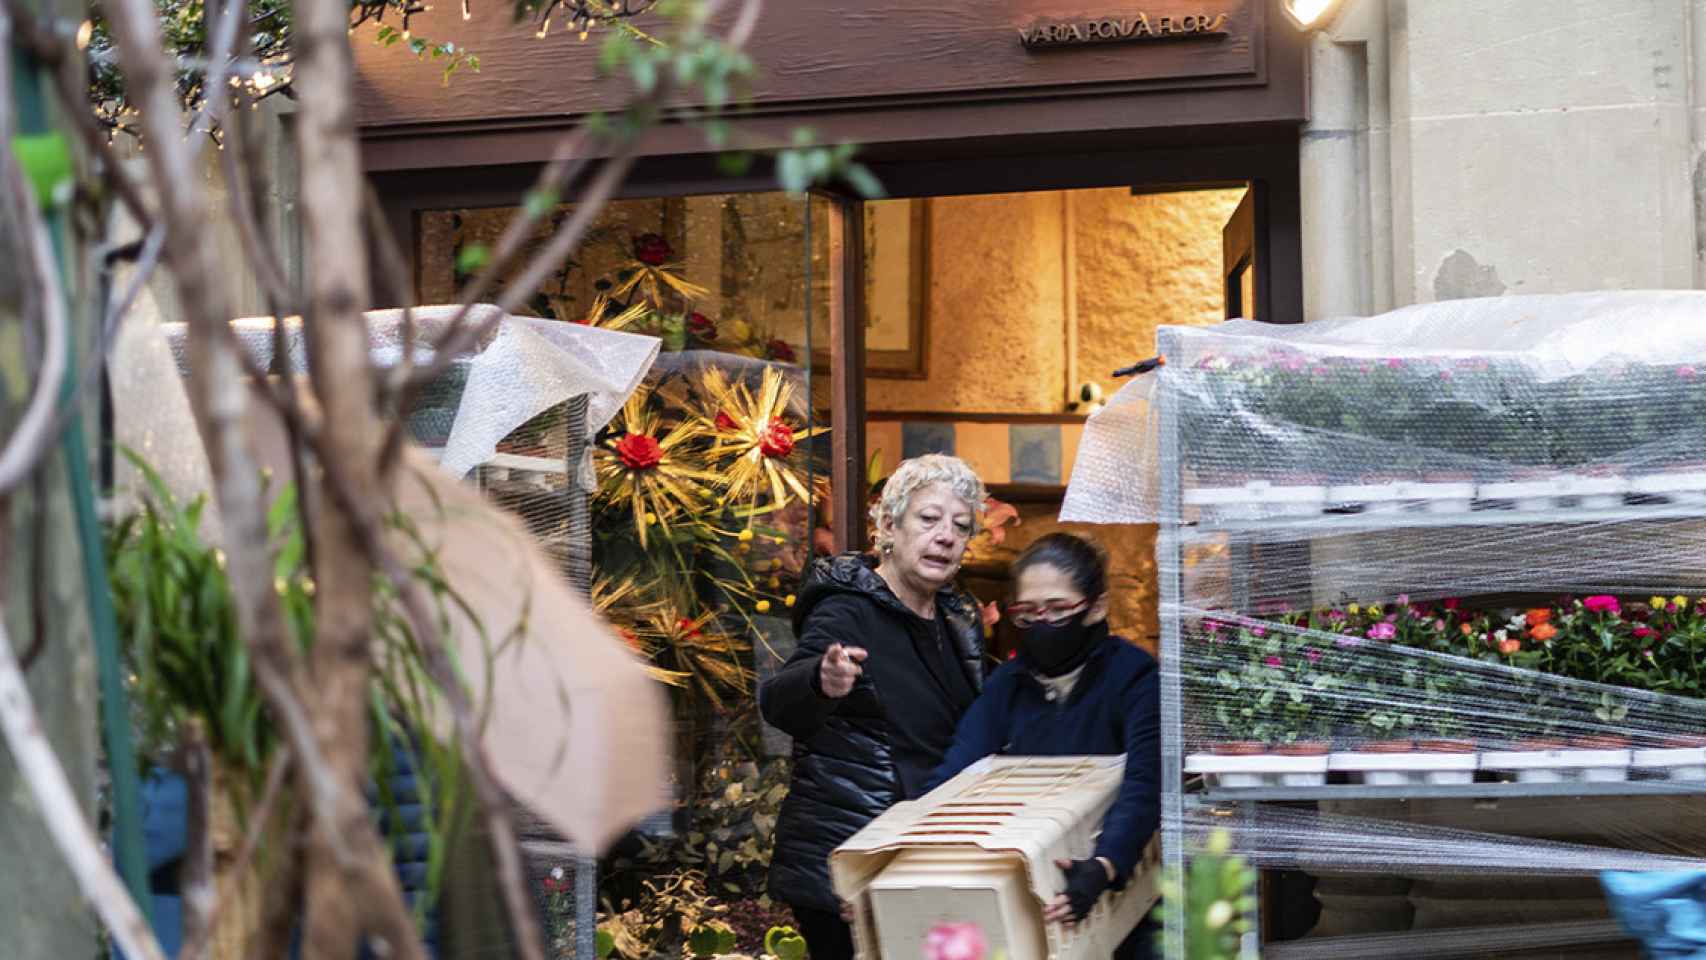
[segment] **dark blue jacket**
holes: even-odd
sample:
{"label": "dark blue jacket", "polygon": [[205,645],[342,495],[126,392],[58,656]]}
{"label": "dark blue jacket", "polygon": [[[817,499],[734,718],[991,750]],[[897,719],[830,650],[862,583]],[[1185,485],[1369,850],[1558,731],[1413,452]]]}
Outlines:
{"label": "dark blue jacket", "polygon": [[1119,794],[1106,815],[1094,857],[1105,857],[1115,865],[1121,881],[1130,876],[1159,823],[1160,753],[1159,704],[1159,670],[1150,654],[1112,635],[1092,652],[1076,685],[1063,703],[1049,702],[1045,688],[1018,659],[1010,660],[990,676],[982,693],[959,724],[952,747],[928,783],[932,789],[986,756],[1126,755],[1126,766]]}

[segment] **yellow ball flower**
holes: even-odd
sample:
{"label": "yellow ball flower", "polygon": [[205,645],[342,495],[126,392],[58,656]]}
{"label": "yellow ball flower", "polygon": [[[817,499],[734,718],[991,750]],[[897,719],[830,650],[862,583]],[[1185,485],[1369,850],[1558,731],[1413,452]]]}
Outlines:
{"label": "yellow ball flower", "polygon": [[1348,613],[1354,616],[1360,614],[1361,609],[1358,603],[1351,603],[1346,608]]}
{"label": "yellow ball flower", "polygon": [[753,531],[749,528],[740,531],[738,538],[743,543],[751,541],[754,537]]}
{"label": "yellow ball flower", "polygon": [[751,544],[747,542],[740,542],[737,547],[738,552],[744,554],[750,552],[751,548]]}
{"label": "yellow ball flower", "polygon": [[1677,607],[1684,608],[1688,605],[1688,598],[1684,595],[1678,595],[1672,598],[1672,602],[1676,604]]}
{"label": "yellow ball flower", "polygon": [[1666,606],[1666,601],[1663,597],[1657,596],[1649,597],[1649,605],[1656,610],[1663,610]]}
{"label": "yellow ball flower", "polygon": [[771,603],[767,600],[761,600],[757,602],[756,607],[757,612],[761,614],[768,613],[771,608]]}
{"label": "yellow ball flower", "polygon": [[1382,608],[1378,605],[1370,605],[1367,609],[1368,615],[1376,617],[1382,616]]}
{"label": "yellow ball flower", "polygon": [[784,599],[784,603],[786,607],[790,608],[794,607],[796,600],[795,595],[789,594]]}
{"label": "yellow ball flower", "polygon": [[645,515],[645,521],[647,525],[657,524],[657,516],[654,512],[648,511]]}
{"label": "yellow ball flower", "polygon": [[769,578],[768,584],[771,589],[777,589],[780,585],[780,581],[779,577],[773,576]]}

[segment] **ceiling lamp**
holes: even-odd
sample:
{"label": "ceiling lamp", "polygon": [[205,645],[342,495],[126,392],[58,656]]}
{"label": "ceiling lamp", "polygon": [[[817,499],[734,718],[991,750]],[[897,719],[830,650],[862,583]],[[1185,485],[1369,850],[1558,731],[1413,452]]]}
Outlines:
{"label": "ceiling lamp", "polygon": [[1343,4],[1343,0],[1282,0],[1281,5],[1282,9],[1287,16],[1300,30],[1311,31],[1323,29],[1331,23],[1335,15]]}

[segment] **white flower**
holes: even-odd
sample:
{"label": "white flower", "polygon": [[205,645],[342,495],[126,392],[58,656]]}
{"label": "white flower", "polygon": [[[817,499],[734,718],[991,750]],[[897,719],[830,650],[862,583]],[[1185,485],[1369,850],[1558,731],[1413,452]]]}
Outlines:
{"label": "white flower", "polygon": [[1232,920],[1234,913],[1234,908],[1231,902],[1224,900],[1217,900],[1207,910],[1205,916],[1205,922],[1210,929],[1218,929],[1224,926]]}
{"label": "white flower", "polygon": [[1508,631],[1503,629],[1502,629],[1495,632],[1494,637],[1500,642],[1505,642],[1508,638]]}
{"label": "white flower", "polygon": [[553,868],[550,873],[552,878],[559,881],[564,879],[565,873],[562,867],[558,866]]}

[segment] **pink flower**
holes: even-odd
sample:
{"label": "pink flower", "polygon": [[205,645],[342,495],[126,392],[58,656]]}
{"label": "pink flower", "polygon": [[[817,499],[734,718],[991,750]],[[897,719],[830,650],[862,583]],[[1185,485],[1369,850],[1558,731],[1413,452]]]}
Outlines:
{"label": "pink flower", "polygon": [[1329,618],[1333,620],[1341,620],[1345,619],[1345,614],[1342,610],[1336,609],[1331,609],[1328,614]]}
{"label": "pink flower", "polygon": [[1679,377],[1685,379],[1692,379],[1696,377],[1697,373],[1696,368],[1691,365],[1685,365],[1677,368],[1676,372]]}
{"label": "pink flower", "polygon": [[1594,595],[1586,598],[1582,601],[1585,608],[1591,612],[1616,615],[1620,613],[1620,604],[1615,597],[1607,595]]}
{"label": "pink flower", "polygon": [[1391,623],[1383,621],[1375,624],[1368,629],[1367,635],[1370,639],[1379,640],[1391,640],[1395,638],[1396,634],[1395,626]]}
{"label": "pink flower", "polygon": [[983,960],[988,945],[979,927],[971,923],[950,923],[936,925],[928,932],[924,945],[923,954],[924,960]]}
{"label": "pink flower", "polygon": [[1311,647],[1312,648],[1305,648],[1304,653],[1305,658],[1312,664],[1317,664],[1320,660],[1322,656],[1321,652]]}
{"label": "pink flower", "polygon": [[1283,666],[1283,661],[1278,655],[1270,655],[1264,661],[1265,665],[1271,668],[1279,668]]}
{"label": "pink flower", "polygon": [[1267,630],[1261,626],[1256,626],[1251,629],[1252,634],[1258,638],[1265,637]]}
{"label": "pink flower", "polygon": [[1396,599],[1396,603],[1400,606],[1408,606],[1410,603],[1410,598],[1408,594],[1400,594]]}
{"label": "pink flower", "polygon": [[1433,627],[1436,632],[1442,632],[1446,629],[1446,625],[1444,619],[1436,619],[1434,622]]}

